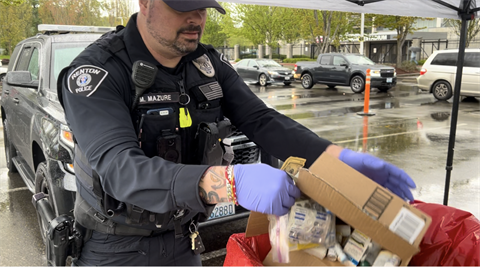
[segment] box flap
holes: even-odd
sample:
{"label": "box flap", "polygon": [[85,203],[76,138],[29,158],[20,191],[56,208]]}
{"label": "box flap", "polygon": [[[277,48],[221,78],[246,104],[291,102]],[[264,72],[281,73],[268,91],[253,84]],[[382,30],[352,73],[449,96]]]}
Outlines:
{"label": "box flap", "polygon": [[[330,210],[348,224],[364,233],[385,248],[396,254],[404,260],[408,259],[419,251],[418,246],[431,221],[430,217],[413,207],[368,178],[348,166],[333,156],[323,153],[308,170],[300,170],[299,179],[297,185],[302,192]],[[416,239],[413,245],[389,230],[389,226],[395,218],[400,208],[405,208],[417,215],[424,220],[426,225]]]}
{"label": "box flap", "polygon": [[269,229],[269,222],[268,218],[266,214],[259,213],[257,212],[251,211],[249,217],[247,224],[245,236],[248,237],[256,236],[261,234],[268,233]]}

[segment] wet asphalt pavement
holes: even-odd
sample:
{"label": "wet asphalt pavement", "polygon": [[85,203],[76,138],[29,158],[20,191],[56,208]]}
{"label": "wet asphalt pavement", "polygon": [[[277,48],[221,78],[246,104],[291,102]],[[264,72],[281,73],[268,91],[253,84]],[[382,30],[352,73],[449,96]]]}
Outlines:
{"label": "wet asphalt pavement", "polygon": [[[452,104],[452,100],[445,102],[436,101],[431,94],[421,93],[411,84],[398,85],[386,94],[373,89],[370,102],[370,112],[377,115],[367,118],[357,115],[363,108],[364,98],[363,94],[353,94],[348,87],[339,87],[333,90],[317,84],[311,91],[304,89],[297,83],[290,86],[270,86],[266,87],[251,86],[251,90],[272,107],[301,123],[322,137],[340,145],[358,151],[365,151],[390,162],[404,169],[416,182],[418,188],[413,192],[416,199],[426,202],[443,203],[444,190],[446,173],[445,168],[446,163]],[[0,266],[8,266],[45,265],[44,249],[38,229],[36,214],[31,201],[31,195],[18,174],[7,173],[3,148],[3,135],[0,135],[0,230]],[[460,103],[454,159],[449,198],[449,205],[472,213],[480,219],[480,104],[478,99],[465,99]],[[222,265],[225,253],[225,246],[230,234],[245,232],[246,218],[235,222],[222,225],[202,228],[200,232],[207,250],[203,255],[203,265]]]}

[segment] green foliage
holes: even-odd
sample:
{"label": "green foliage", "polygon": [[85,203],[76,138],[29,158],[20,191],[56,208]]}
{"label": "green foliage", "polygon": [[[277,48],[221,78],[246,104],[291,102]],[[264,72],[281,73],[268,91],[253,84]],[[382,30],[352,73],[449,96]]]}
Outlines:
{"label": "green foliage", "polygon": [[296,58],[306,58],[306,56],[304,55],[294,55],[291,57]]}
{"label": "green foliage", "polygon": [[44,24],[78,25],[83,25],[102,26],[102,21],[101,17],[103,10],[103,3],[99,0],[78,0],[74,1],[68,0],[40,0],[39,16]]}
{"label": "green foliage", "polygon": [[223,30],[222,23],[222,19],[225,17],[215,10],[209,10],[208,14],[208,18],[205,26],[205,30],[202,38],[202,42],[213,45],[215,47],[219,47],[223,46],[227,44],[228,36]]}
{"label": "green foliage", "polygon": [[[296,19],[301,36],[306,40],[317,45],[320,53],[325,53],[330,45],[339,46],[341,41],[345,39],[345,35],[353,30],[353,25],[359,25],[359,19],[351,13],[347,12],[324,11],[318,10],[312,10],[296,9],[297,18]],[[322,36],[323,42],[316,43],[316,40]]]}
{"label": "green foliage", "polygon": [[101,9],[103,14],[108,14],[102,18],[98,23],[103,26],[109,26],[126,25],[128,21],[130,16],[134,13],[136,3],[133,1],[117,0],[101,0]]}
{"label": "green foliage", "polygon": [[283,13],[286,12],[286,8],[271,6],[249,5],[240,4],[235,6],[233,13],[237,15],[232,18],[235,25],[239,25],[239,30],[238,34],[251,41],[254,45],[263,44],[268,44],[273,48],[278,46],[277,41],[282,38],[282,25],[284,21]]}
{"label": "green foliage", "polygon": [[242,54],[244,55],[240,55],[240,59],[246,59],[253,58],[257,58],[257,55],[255,54]]}
{"label": "green foliage", "polygon": [[296,63],[300,61],[316,61],[316,59],[304,58],[287,58],[289,59],[285,59],[284,58],[283,63]]}
{"label": "green foliage", "polygon": [[29,1],[0,1],[0,47],[3,47],[6,51],[7,54],[11,54],[16,44],[27,37],[29,33],[29,24],[30,24],[32,15],[31,8]]}
{"label": "green foliage", "polygon": [[[414,27],[416,21],[421,18],[415,17],[403,17],[399,16],[379,15],[375,15],[375,21],[374,19],[376,25],[380,25],[387,29],[396,30],[397,34],[397,66],[402,66],[401,59],[403,55],[403,49],[402,49],[408,34],[412,34],[413,32],[423,28],[418,28]],[[422,18],[420,19],[433,20],[430,18]]]}
{"label": "green foliage", "polygon": [[423,65],[426,61],[428,59],[422,59],[417,61],[418,65]]}
{"label": "green foliage", "polygon": [[418,71],[416,62],[410,61],[403,61],[400,68],[405,71],[410,72],[416,72]]}
{"label": "green foliage", "polygon": [[[282,60],[286,59],[286,55],[278,54],[274,54],[276,53],[272,54],[272,59],[275,59]],[[270,58],[270,55],[264,55],[264,58]]]}
{"label": "green foliage", "polygon": [[[478,17],[477,19],[468,21],[467,32],[466,47],[468,48],[470,44],[470,43],[480,32],[480,20]],[[461,20],[447,19],[445,21],[445,25],[453,28],[454,31],[457,36],[460,36],[461,32]]]}
{"label": "green foliage", "polygon": [[26,1],[24,0],[0,0],[0,4],[6,6],[17,6],[22,4]]}

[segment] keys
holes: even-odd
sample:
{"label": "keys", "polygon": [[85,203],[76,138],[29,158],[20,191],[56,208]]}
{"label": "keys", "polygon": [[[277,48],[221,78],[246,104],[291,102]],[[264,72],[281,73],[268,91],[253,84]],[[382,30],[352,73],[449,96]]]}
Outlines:
{"label": "keys", "polygon": [[205,251],[205,247],[204,246],[201,238],[197,231],[196,233],[196,238],[194,240],[194,246],[193,253],[197,255],[203,253]]}
{"label": "keys", "polygon": [[192,245],[192,251],[197,255],[203,253],[205,250],[205,246],[204,248],[203,242],[197,229],[197,228],[196,224],[192,221],[189,227],[191,243]]}
{"label": "keys", "polygon": [[192,247],[192,250],[195,251],[195,239],[197,238],[198,234],[198,232],[193,232],[195,233],[191,233],[190,235]]}

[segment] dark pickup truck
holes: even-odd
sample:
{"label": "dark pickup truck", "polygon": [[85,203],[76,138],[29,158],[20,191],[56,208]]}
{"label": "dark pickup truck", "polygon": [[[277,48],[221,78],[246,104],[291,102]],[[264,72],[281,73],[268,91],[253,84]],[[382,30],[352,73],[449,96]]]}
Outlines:
{"label": "dark pickup truck", "polygon": [[[58,100],[56,85],[58,74],[86,47],[100,37],[100,33],[112,30],[113,28],[90,27],[84,26],[39,25],[39,30],[44,33],[21,41],[14,49],[3,84],[3,91],[1,97],[1,111],[7,167],[11,172],[18,172],[30,191],[34,194],[34,203],[40,203],[39,198],[46,200],[47,208],[37,209],[41,234],[44,241],[48,246],[51,238],[49,227],[54,221],[57,226],[58,219],[66,216],[73,217],[73,212],[76,189],[75,175],[73,165],[74,142],[72,133],[67,125],[63,110]],[[261,149],[240,132],[236,130],[230,138],[234,153],[233,164],[266,163],[278,168],[279,161],[265,153],[261,153]],[[250,213],[245,209],[232,203],[219,203],[208,220],[200,226],[215,224],[247,217]],[[47,248],[48,265],[59,264]]]}
{"label": "dark pickup truck", "polygon": [[328,54],[320,54],[316,61],[305,61],[297,62],[294,69],[295,73],[293,78],[297,79],[301,79],[302,86],[306,89],[311,89],[317,83],[324,84],[331,88],[338,86],[350,86],[353,92],[360,93],[365,90],[366,70],[371,69],[371,88],[376,88],[382,91],[387,91],[396,85],[396,72],[394,67],[381,65],[376,64],[368,58],[359,54],[350,54],[330,53]]}

